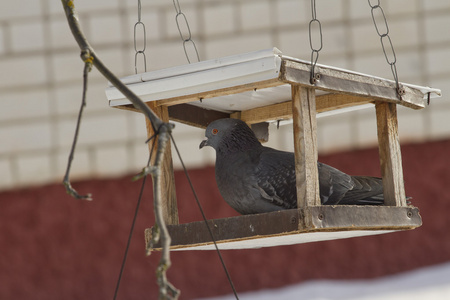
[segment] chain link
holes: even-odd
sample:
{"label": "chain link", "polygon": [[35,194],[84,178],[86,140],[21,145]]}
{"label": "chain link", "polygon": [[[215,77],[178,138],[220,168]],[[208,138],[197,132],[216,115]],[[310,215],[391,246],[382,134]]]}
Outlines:
{"label": "chain link", "polygon": [[[175,8],[176,14],[175,19],[176,23],[180,36],[181,39],[183,43],[183,47],[188,63],[191,63],[191,61],[188,49],[189,45],[192,48],[198,61],[200,61],[199,54],[195,43],[192,39],[192,36],[189,24],[187,18],[183,12],[182,13],[181,8],[178,0],[173,0],[173,3]],[[181,30],[183,26],[184,30]]]}
{"label": "chain link", "polygon": [[[405,90],[398,81],[398,77],[396,65],[396,60],[397,62],[395,51],[391,39],[389,35],[389,29],[386,16],[380,4],[380,0],[376,1],[376,4],[373,5],[370,0],[368,0],[369,5],[371,8],[371,13],[373,22],[378,35],[379,35],[382,48],[386,61],[390,65],[393,76],[396,86],[397,95],[400,99],[405,94]],[[379,25],[376,20],[375,14],[378,14],[384,22],[384,30],[381,30]],[[391,51],[389,56],[387,49]]]}
{"label": "chain link", "polygon": [[[309,39],[311,51],[311,62],[310,83],[315,84],[320,78],[320,74],[315,74],[315,68],[319,57],[319,53],[323,47],[323,42],[322,29],[321,22],[317,19],[316,8],[316,4],[315,0],[311,0],[311,8],[312,18],[309,24]],[[313,27],[316,27],[315,31],[319,38],[319,47],[315,46],[313,42]]]}
{"label": "chain link", "polygon": [[[147,72],[147,67],[145,51],[146,49],[146,30],[145,25],[141,20],[141,2],[142,1],[138,0],[138,21],[135,23],[134,28],[134,38],[135,60],[135,72],[137,75],[138,71],[138,66],[137,68],[138,63],[137,63],[139,56],[142,56],[144,67],[144,72]],[[138,47],[137,42],[137,33],[139,30],[140,27],[141,34],[143,37],[143,43],[142,47]]]}

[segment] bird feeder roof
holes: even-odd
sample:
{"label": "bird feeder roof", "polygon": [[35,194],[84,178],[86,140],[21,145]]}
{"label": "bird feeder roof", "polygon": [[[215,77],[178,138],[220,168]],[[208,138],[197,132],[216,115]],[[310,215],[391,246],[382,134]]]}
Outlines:
{"label": "bird feeder roof", "polygon": [[[128,87],[145,101],[156,101],[157,105],[172,106],[185,103],[204,109],[226,113],[243,112],[258,108],[284,103],[291,100],[291,84],[297,84],[316,88],[319,103],[321,95],[329,99],[329,95],[339,95],[340,99],[344,99],[343,95],[352,98],[344,107],[359,105],[378,100],[391,102],[415,109],[424,108],[429,97],[436,97],[442,95],[439,89],[401,83],[406,92],[402,99],[397,98],[395,81],[334,67],[317,64],[316,71],[321,76],[315,85],[310,85],[310,62],[283,55],[280,50],[273,48],[264,50],[209,60],[125,77],[121,79]],[[116,88],[109,84],[105,91],[111,107],[127,108],[133,109],[130,102]],[[280,119],[276,115],[273,119]]]}

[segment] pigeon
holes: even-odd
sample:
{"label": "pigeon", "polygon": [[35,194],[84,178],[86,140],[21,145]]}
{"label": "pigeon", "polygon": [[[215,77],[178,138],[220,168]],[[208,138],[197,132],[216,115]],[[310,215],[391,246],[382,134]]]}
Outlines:
{"label": "pigeon", "polygon": [[[206,138],[202,141],[199,148],[210,146],[216,150],[215,175],[217,184],[221,195],[230,206],[240,214],[255,214],[297,208],[295,161],[294,153],[282,151],[263,146],[246,123],[238,119],[219,119],[212,122],[207,126],[205,134]],[[317,162],[318,167],[320,198],[322,205],[380,205],[384,204],[382,179],[368,176],[351,176],[337,169],[323,163]]]}

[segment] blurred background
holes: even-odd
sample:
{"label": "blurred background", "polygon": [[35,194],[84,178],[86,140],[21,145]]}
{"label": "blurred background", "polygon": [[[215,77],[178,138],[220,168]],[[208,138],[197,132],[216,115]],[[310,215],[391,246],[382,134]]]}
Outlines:
{"label": "blurred background", "polygon": [[[148,154],[144,116],[140,114],[110,108],[104,92],[108,82],[95,69],[90,73],[87,103],[72,171],[73,185],[82,193],[93,193],[94,202],[84,202],[69,198],[61,183],[66,166],[81,101],[83,65],[79,57],[79,50],[71,34],[60,2],[55,0],[0,1],[0,283],[0,299],[110,299],[113,295],[141,183],[130,180],[146,163]],[[397,279],[383,276],[422,274],[418,281],[406,280],[415,286],[416,296],[421,291],[436,291],[435,299],[450,297],[449,283],[439,281],[450,260],[450,236],[447,218],[450,200],[446,187],[450,182],[450,103],[447,98],[450,90],[450,1],[392,0],[381,3],[389,24],[389,33],[396,52],[399,81],[442,89],[443,97],[432,99],[429,106],[419,111],[398,107],[398,113],[406,192],[421,212],[424,224],[417,230],[372,237],[243,251],[230,250],[222,253],[238,292],[267,291],[259,294],[245,294],[250,300],[270,294],[269,289],[291,288],[295,285],[317,292],[325,289],[316,280],[339,280],[376,283]],[[181,9],[186,16],[201,60],[277,47],[283,54],[306,60],[310,59],[308,24],[311,19],[311,2],[304,0],[179,0]],[[384,56],[367,1],[355,0],[316,0],[317,17],[322,23],[323,43],[319,63],[391,79],[392,74]],[[80,0],[74,2],[83,28],[91,44],[107,66],[120,77],[135,73],[134,26],[138,19],[138,0]],[[369,109],[318,119],[318,141],[320,160],[352,174],[380,175],[374,110]],[[187,64],[175,19],[176,11],[171,0],[142,0],[141,21],[145,24],[147,71]],[[204,135],[203,130],[176,123],[174,136],[209,219],[237,215],[221,199],[214,178],[214,154],[213,149],[197,150]],[[216,254],[212,252],[178,252],[173,254],[173,265],[167,276],[182,292],[182,299],[196,299],[231,294]],[[154,274],[160,254],[145,257],[143,230],[153,225],[151,184],[146,188],[118,299],[157,299],[157,288]],[[305,294],[310,299],[383,299],[412,289],[399,283],[396,288],[371,289],[345,285],[345,295],[336,292],[329,295]],[[181,223],[201,219],[178,159],[174,158],[175,176]],[[293,151],[292,126],[286,125],[278,129],[270,127],[269,146]],[[138,43],[143,44],[142,35],[138,35]],[[297,291],[285,299],[301,293]]]}

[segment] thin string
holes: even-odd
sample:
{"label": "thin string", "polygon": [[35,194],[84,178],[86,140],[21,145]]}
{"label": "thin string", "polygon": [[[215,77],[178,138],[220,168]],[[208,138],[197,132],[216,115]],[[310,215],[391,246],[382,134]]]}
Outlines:
{"label": "thin string", "polygon": [[186,176],[191,189],[204,221],[216,250],[223,268],[233,292],[236,299],[238,300],[239,298],[236,290],[230,275],[224,261],[220,251],[216,242],[212,231],[208,223],[202,207],[199,200],[196,192],[191,181],[191,180],[184,163],[172,134],[170,134],[170,137],[173,143],[174,147],[176,151],[183,168],[184,172]]}
{"label": "thin string", "polygon": [[[173,143],[175,149],[182,165],[183,169],[193,194],[202,216],[215,248],[227,278],[236,299],[239,300],[239,298],[236,290],[230,275],[214,237],[213,233],[207,221],[206,216],[200,202],[184,163],[178,148],[172,134],[169,135]],[[142,198],[146,180],[148,176],[144,176],[143,180],[135,211],[124,255],[118,279],[116,286],[114,295],[113,300],[116,300],[118,294],[118,290],[120,285],[131,241],[140,205]],[[149,138],[147,142],[153,139],[153,145],[152,145],[147,166],[149,166],[156,141],[156,134]]]}
{"label": "thin string", "polygon": [[[141,187],[137,203],[135,210],[135,212],[130,230],[130,231],[126,247],[118,279],[116,286],[114,295],[113,300],[116,300],[118,294],[118,290],[120,285],[123,273],[127,258],[129,249],[131,242],[138,213],[140,206],[141,201],[143,196],[143,192],[145,187],[147,176],[144,176]],[[149,138],[148,142],[154,138],[152,147],[150,153],[149,158],[147,164],[147,168],[150,164],[150,163],[154,147],[155,147],[156,139],[156,134]]]}

